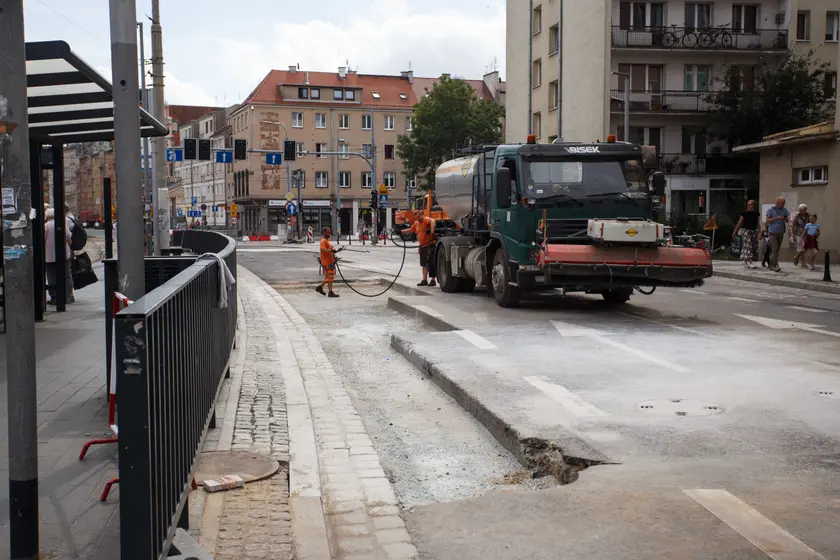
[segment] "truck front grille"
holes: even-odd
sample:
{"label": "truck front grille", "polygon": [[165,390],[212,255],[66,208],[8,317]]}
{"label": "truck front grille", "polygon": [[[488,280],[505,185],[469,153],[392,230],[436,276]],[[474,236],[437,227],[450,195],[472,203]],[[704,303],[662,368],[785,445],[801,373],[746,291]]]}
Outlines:
{"label": "truck front grille", "polygon": [[583,241],[587,240],[586,232],[588,225],[588,219],[549,219],[547,222],[547,231],[549,239],[566,239],[571,238]]}

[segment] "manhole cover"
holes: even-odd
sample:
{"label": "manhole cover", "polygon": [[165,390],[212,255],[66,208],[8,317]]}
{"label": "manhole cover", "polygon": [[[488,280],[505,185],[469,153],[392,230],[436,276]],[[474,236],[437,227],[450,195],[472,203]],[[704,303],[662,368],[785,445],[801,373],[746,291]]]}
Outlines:
{"label": "manhole cover", "polygon": [[705,416],[717,414],[723,411],[722,407],[711,403],[685,399],[665,399],[646,401],[638,404],[636,407],[647,415],[668,416]]}
{"label": "manhole cover", "polygon": [[831,398],[840,398],[840,389],[837,390],[833,389],[825,389],[823,390],[819,390],[816,394],[820,396]]}
{"label": "manhole cover", "polygon": [[208,452],[200,454],[199,464],[195,478],[199,486],[206,479],[229,475],[239,475],[246,483],[264,479],[274,475],[280,468],[279,462],[266,456],[254,453],[242,452]]}

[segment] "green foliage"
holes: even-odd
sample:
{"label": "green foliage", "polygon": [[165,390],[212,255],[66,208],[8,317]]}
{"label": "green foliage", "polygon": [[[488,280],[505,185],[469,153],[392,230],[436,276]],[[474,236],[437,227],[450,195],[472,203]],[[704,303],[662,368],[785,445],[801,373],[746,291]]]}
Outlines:
{"label": "green foliage", "polygon": [[429,93],[419,101],[415,108],[413,128],[409,135],[400,135],[397,142],[397,154],[402,160],[406,175],[417,177],[421,189],[433,189],[435,170],[440,164],[452,158],[455,150],[471,145],[501,142],[501,120],[504,110],[492,101],[480,99],[470,84],[463,80],[442,77]]}
{"label": "green foliage", "polygon": [[832,114],[831,104],[825,95],[825,75],[829,65],[815,60],[813,51],[805,54],[789,52],[779,66],[761,65],[755,69],[755,81],[752,88],[745,84],[742,68],[734,65],[726,66],[720,77],[716,79],[719,89],[705,96],[717,118],[718,125],[710,130],[712,136],[726,140],[730,148],[740,145],[759,142],[767,135],[808,126],[830,119]]}

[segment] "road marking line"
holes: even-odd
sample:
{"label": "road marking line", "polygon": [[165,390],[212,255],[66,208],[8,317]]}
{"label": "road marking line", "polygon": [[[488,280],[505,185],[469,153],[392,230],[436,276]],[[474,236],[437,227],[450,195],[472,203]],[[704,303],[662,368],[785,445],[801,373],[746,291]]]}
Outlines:
{"label": "road marking line", "polygon": [[484,350],[490,350],[495,349],[498,347],[491,342],[470,330],[456,330],[455,333],[478,348]]}
{"label": "road marking line", "polygon": [[793,305],[788,305],[790,306],[785,306],[789,309],[800,311],[810,312],[815,313],[824,313],[828,312],[827,310],[804,307]]}
{"label": "road marking line", "polygon": [[814,550],[726,490],[704,489],[683,490],[683,492],[696,501],[774,560],[792,560],[816,559],[825,560],[824,556]]}
{"label": "road marking line", "polygon": [[550,397],[562,405],[570,412],[576,416],[580,417],[595,416],[605,416],[604,412],[564,387],[551,381],[545,376],[525,376],[524,380]]}
{"label": "road marking line", "polygon": [[638,318],[677,330],[690,333],[694,335],[707,337],[712,335],[708,333],[689,328],[671,324],[660,320],[650,318],[640,314],[622,311],[616,311],[617,314],[624,315],[630,317]]}
{"label": "road marking line", "polygon": [[711,295],[707,292],[693,289],[687,288],[689,289],[683,289],[680,291],[686,291],[690,293],[702,295]]}
{"label": "road marking line", "polygon": [[726,296],[726,298],[734,301],[738,301],[752,303],[759,303],[759,301],[757,300],[746,298],[734,296]]}

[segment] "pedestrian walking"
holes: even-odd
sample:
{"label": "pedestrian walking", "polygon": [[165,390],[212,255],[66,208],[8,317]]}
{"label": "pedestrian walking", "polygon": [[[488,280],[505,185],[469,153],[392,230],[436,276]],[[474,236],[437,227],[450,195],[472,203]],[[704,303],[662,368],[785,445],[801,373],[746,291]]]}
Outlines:
{"label": "pedestrian walking", "polygon": [[794,266],[798,264],[805,268],[804,256],[805,250],[804,243],[805,239],[805,227],[809,222],[806,204],[799,204],[798,211],[791,219],[790,228],[790,245],[795,251],[793,262]]}
{"label": "pedestrian walking", "polygon": [[427,286],[432,287],[436,286],[435,253],[435,246],[436,242],[435,235],[436,221],[429,217],[423,216],[419,216],[409,230],[404,230],[401,234],[402,238],[412,233],[416,234],[420,245],[419,250],[420,263],[422,268],[422,280],[417,286]]}
{"label": "pedestrian walking", "polygon": [[734,241],[739,231],[742,231],[742,240],[740,257],[745,267],[750,268],[755,268],[758,257],[759,225],[760,221],[759,217],[759,213],[756,209],[757,205],[755,200],[749,200],[747,203],[747,210],[741,213],[739,220],[735,227],[732,237]]}
{"label": "pedestrian walking", "polygon": [[[320,259],[323,270],[324,280],[314,289],[321,294],[333,298],[340,297],[333,291],[333,285],[335,277],[336,257],[336,253],[344,249],[343,247],[337,250],[333,246],[330,241],[331,231],[331,227],[325,227],[322,231],[322,238],[320,242]],[[324,284],[328,289],[328,294],[323,291]]]}
{"label": "pedestrian walking", "polygon": [[779,264],[779,255],[784,238],[787,222],[789,218],[789,212],[785,207],[786,201],[784,197],[779,197],[773,207],[769,208],[766,214],[766,223],[770,239],[772,252],[771,256],[770,269],[777,272],[781,271]]}
{"label": "pedestrian walking", "polygon": [[810,214],[809,221],[804,228],[804,238],[803,245],[804,249],[803,260],[803,267],[807,262],[807,267],[811,270],[815,269],[814,263],[819,250],[818,239],[820,232],[820,227],[817,222],[817,214]]}
{"label": "pedestrian walking", "polygon": [[63,244],[65,253],[65,271],[58,271],[56,267],[56,249],[61,250],[61,243],[57,243],[54,210],[51,208],[45,212],[45,222],[44,226],[45,242],[45,256],[48,293],[50,297],[49,303],[54,305],[57,301],[56,289],[57,283],[57,275],[62,272],[65,276],[65,291],[67,303],[75,303],[71,271],[72,252],[70,247],[71,239],[70,232],[65,229],[65,239]]}

